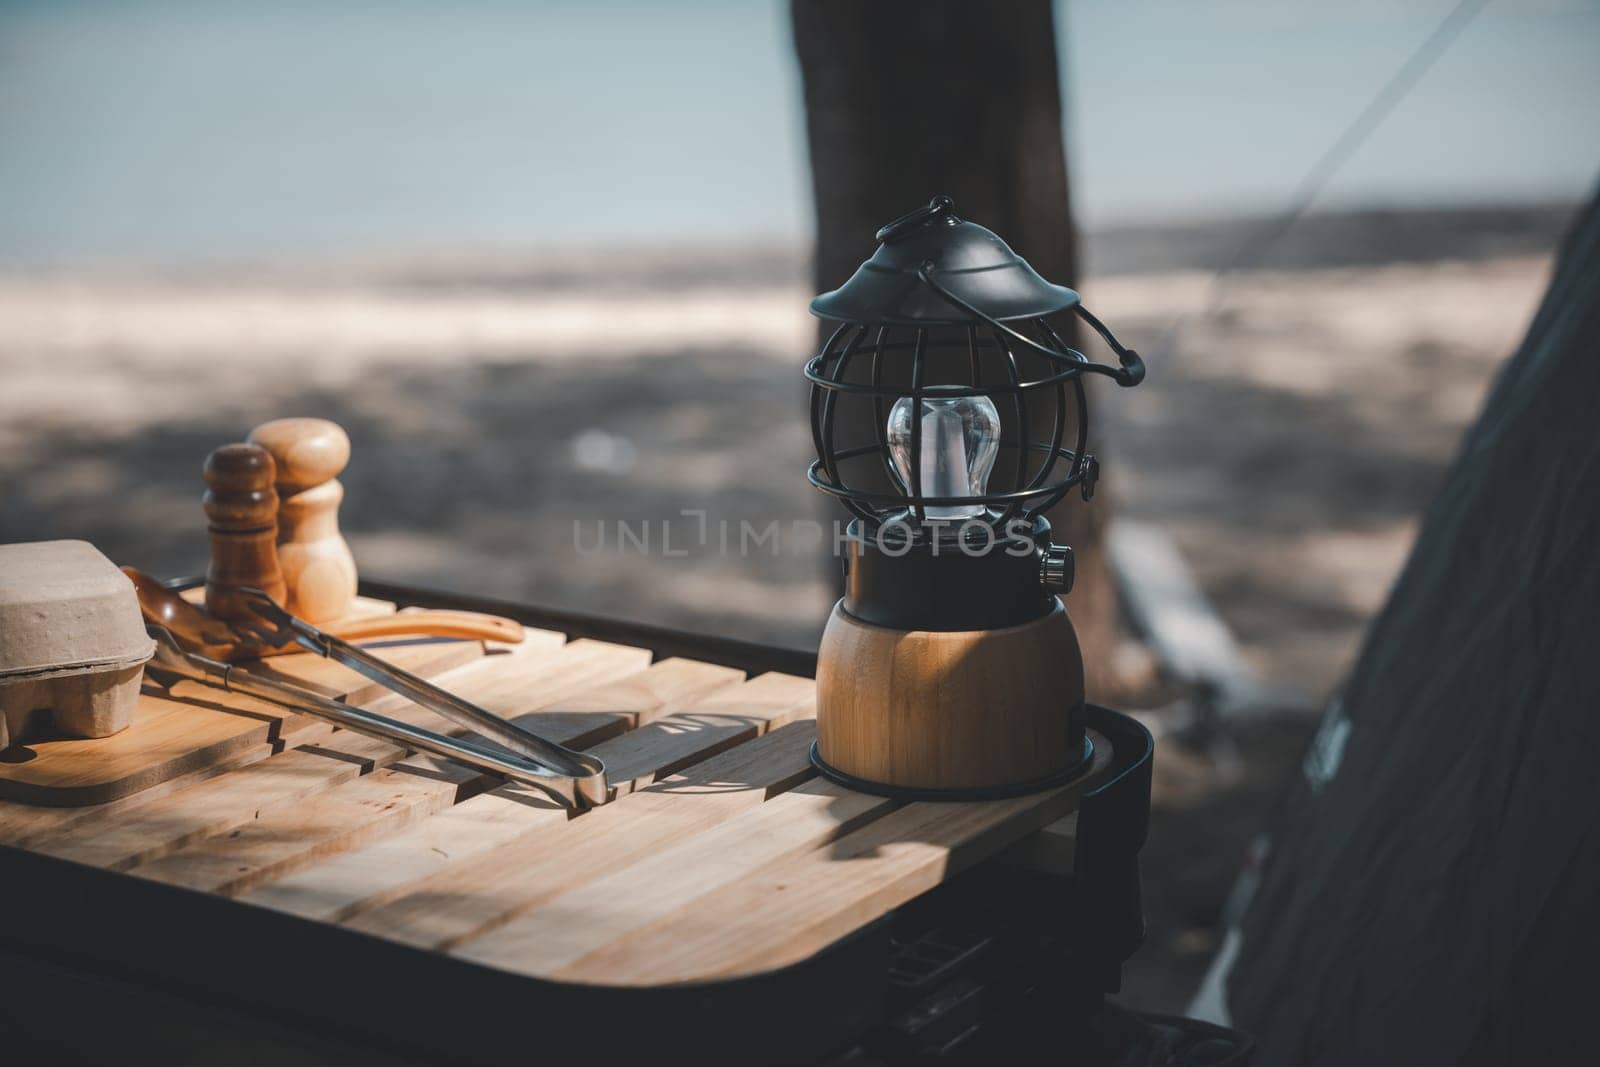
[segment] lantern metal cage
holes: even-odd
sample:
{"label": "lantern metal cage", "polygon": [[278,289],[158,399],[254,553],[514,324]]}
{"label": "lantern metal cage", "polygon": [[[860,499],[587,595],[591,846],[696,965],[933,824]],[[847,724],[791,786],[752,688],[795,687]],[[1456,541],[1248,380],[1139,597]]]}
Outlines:
{"label": "lantern metal cage", "polygon": [[[900,519],[924,527],[928,508],[975,504],[985,510],[973,519],[996,528],[1046,512],[1076,486],[1086,500],[1092,495],[1099,466],[1087,451],[1088,421],[1085,375],[1101,374],[1129,387],[1144,378],[1143,362],[1082,306],[1075,291],[1047,283],[990,231],[956,218],[949,197],[940,197],[878,231],[879,251],[841,288],[816,298],[812,313],[840,324],[804,369],[810,385],[810,423],[817,456],[808,473],[813,486],[835,497],[869,528]],[[903,474],[893,461],[887,427],[891,405],[904,396],[914,400],[990,397],[1002,420],[997,459],[985,493],[959,497],[924,495],[921,484],[923,443],[919,417],[910,419],[910,457]],[[1073,313],[1105,341],[1119,359],[1119,367],[1096,363],[1065,344],[1060,316]],[[838,442],[835,428],[873,426],[871,439]]]}

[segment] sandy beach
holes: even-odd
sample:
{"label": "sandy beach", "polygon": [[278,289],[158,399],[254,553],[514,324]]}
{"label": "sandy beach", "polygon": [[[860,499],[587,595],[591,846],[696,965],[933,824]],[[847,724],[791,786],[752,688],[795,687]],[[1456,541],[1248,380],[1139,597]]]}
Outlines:
{"label": "sandy beach", "polygon": [[[116,558],[170,576],[204,567],[198,469],[205,452],[273,416],[316,413],[343,423],[355,441],[343,520],[364,573],[793,644],[814,641],[829,598],[825,559],[801,538],[738,552],[738,532],[824,517],[803,473],[809,452],[798,371],[815,337],[804,279],[741,270],[741,261],[771,261],[781,254],[741,250],[703,257],[704,271],[613,277],[602,287],[540,269],[540,261],[430,264],[208,275],[85,275],[0,279],[0,476],[4,539],[86,536]],[[1263,677],[1319,700],[1338,677],[1406,552],[1417,519],[1496,368],[1517,342],[1545,281],[1548,258],[1524,254],[1438,262],[1256,272],[1227,281],[1219,314],[1203,315],[1215,295],[1205,270],[1093,276],[1082,286],[1086,300],[1150,356],[1150,381],[1135,392],[1101,389],[1091,402],[1104,433],[1106,484],[1122,514],[1158,523],[1173,536]],[[628,524],[634,539],[616,548],[616,523]],[[664,547],[662,520],[676,520],[675,541]],[[734,538],[726,553],[715,534],[724,522]],[[713,534],[699,545],[700,511]],[[653,549],[633,547],[651,529]],[[611,548],[593,551],[604,528]]]}

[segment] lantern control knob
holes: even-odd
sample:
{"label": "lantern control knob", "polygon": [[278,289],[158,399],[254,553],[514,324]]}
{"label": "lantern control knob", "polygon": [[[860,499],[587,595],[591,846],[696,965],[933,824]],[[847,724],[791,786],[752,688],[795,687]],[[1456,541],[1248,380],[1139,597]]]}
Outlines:
{"label": "lantern control knob", "polygon": [[1040,581],[1046,591],[1053,595],[1064,595],[1071,591],[1074,581],[1075,573],[1074,556],[1071,547],[1062,545],[1049,544],[1040,551]]}

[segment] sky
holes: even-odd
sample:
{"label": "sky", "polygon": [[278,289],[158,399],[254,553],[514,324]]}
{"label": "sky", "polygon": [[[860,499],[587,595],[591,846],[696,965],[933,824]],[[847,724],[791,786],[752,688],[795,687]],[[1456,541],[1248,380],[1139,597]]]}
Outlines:
{"label": "sky", "polygon": [[[808,238],[812,223],[798,77],[782,0],[563,3],[526,0],[241,3],[234,0],[0,0],[0,266],[25,267],[107,262],[217,262],[562,244]],[[1087,227],[1277,210],[1311,164],[1448,11],[1455,0],[1192,2],[1185,0],[1057,0],[1074,210]],[[1600,162],[1600,0],[1494,0],[1327,190],[1326,206],[1461,203],[1579,198],[1594,186]]]}

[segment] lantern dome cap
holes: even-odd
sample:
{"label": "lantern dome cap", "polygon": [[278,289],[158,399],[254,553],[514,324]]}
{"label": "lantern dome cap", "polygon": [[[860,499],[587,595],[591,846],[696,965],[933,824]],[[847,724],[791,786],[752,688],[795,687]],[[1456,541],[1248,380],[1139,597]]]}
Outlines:
{"label": "lantern dome cap", "polygon": [[998,321],[1038,318],[1077,306],[1080,297],[1074,290],[1048,282],[991,230],[956,217],[950,196],[937,196],[927,204],[878,230],[879,247],[845,284],[812,300],[810,308],[820,318],[848,322],[944,325],[973,323],[981,320],[948,298],[952,296]]}

